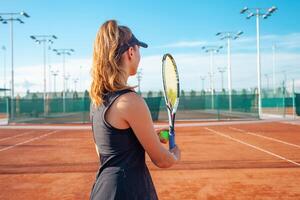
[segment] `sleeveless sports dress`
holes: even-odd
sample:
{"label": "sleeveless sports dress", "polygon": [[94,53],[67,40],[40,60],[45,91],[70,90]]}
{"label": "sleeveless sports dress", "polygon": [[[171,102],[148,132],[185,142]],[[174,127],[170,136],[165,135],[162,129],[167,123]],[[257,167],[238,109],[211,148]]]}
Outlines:
{"label": "sleeveless sports dress", "polygon": [[126,93],[134,91],[127,89],[124,90],[108,93],[104,96],[104,104],[96,108],[91,107],[91,116],[94,140],[98,148],[100,156],[100,167],[96,176],[96,179],[91,192],[90,199],[95,200],[154,200],[158,199],[150,174],[145,162],[145,151],[139,142],[131,128],[125,129],[118,129],[110,125],[105,119],[105,114],[117,98]]}

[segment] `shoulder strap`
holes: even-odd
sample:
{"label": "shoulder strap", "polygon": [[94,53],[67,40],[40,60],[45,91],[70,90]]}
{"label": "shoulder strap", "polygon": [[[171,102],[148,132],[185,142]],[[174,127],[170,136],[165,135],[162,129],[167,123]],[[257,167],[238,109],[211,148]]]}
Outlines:
{"label": "shoulder strap", "polygon": [[111,106],[116,99],[124,94],[131,92],[136,92],[130,89],[126,89],[124,90],[116,91],[112,93],[109,94],[107,100],[105,107],[107,107],[107,108]]}
{"label": "shoulder strap", "polygon": [[[104,98],[105,101],[103,105],[105,109],[108,109],[117,98],[122,95],[130,92],[136,92],[130,89],[125,89],[123,90],[107,93]],[[91,101],[90,108],[90,121],[92,121],[93,117],[93,116],[95,112],[98,108],[93,105]]]}

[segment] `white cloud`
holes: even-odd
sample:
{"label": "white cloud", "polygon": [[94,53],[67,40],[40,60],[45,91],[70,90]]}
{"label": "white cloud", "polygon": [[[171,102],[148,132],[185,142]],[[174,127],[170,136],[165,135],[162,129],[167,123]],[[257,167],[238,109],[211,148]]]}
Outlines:
{"label": "white cloud", "polygon": [[[266,87],[266,78],[263,74],[268,74],[270,83],[270,86],[272,82],[272,55],[271,46],[275,40],[277,47],[276,54],[275,77],[277,86],[281,85],[286,73],[286,77],[290,88],[291,80],[295,79],[295,85],[296,89],[300,90],[300,54],[294,50],[300,47],[300,33],[294,33],[286,35],[270,35],[262,36],[262,47],[269,48],[268,50],[262,51],[261,58],[261,63],[262,85]],[[255,41],[256,37],[243,37],[233,43],[232,52],[232,86],[239,89],[244,88],[256,87],[257,81]],[[209,55],[199,50],[199,52],[189,53],[173,54],[178,66],[180,76],[181,88],[185,90],[202,90],[202,84],[200,76],[206,76],[205,83],[205,88],[210,88],[208,74],[210,66],[210,62]],[[32,91],[43,91],[43,65],[27,66],[17,66],[15,69],[15,89],[16,93],[25,93],[28,87]],[[144,91],[156,91],[161,90],[162,86],[161,71],[161,60],[163,55],[151,55],[142,57],[140,65],[143,74],[142,76],[141,89]],[[66,72],[70,74],[71,79],[77,78],[80,80],[76,88],[80,90],[88,89],[90,85],[90,76],[91,58],[81,59],[76,59],[68,58],[66,64]],[[226,47],[221,54],[215,55],[214,63],[215,79],[215,88],[220,89],[221,76],[217,69],[219,67],[227,67]],[[56,79],[56,87],[57,91],[61,91],[63,87],[62,76],[62,63],[58,62],[51,64],[53,70],[59,70],[59,75]],[[169,44],[169,47],[179,48],[180,47],[184,48],[198,46],[205,44],[205,41],[194,41],[190,42],[181,42]],[[129,79],[129,85],[137,85],[137,80],[135,76]],[[67,87],[72,90],[74,89],[74,82],[70,80]],[[224,84],[227,89],[227,71],[224,74]],[[7,68],[7,81],[6,85],[9,85],[10,74]],[[49,74],[47,69],[47,87],[49,91]],[[0,81],[1,88],[3,84],[3,76],[1,72]],[[54,79],[51,75],[51,88],[53,91],[53,85]],[[245,52],[239,50],[243,48],[252,50]],[[168,45],[162,45],[161,47]]]}
{"label": "white cloud", "polygon": [[[205,83],[205,88],[210,88],[208,74],[210,70],[210,60],[208,54],[202,54],[193,53],[189,54],[173,54],[176,61],[180,75],[181,88],[185,90],[202,90],[202,84],[200,76],[206,76]],[[256,53],[244,53],[242,54],[232,54],[232,87],[237,89],[255,87],[257,84],[256,57]],[[33,66],[22,66],[15,69],[15,89],[16,93],[25,93],[28,88],[32,91],[43,91],[43,69],[42,65],[37,65]],[[161,90],[162,86],[161,69],[161,63],[162,55],[154,55],[152,56],[146,56],[141,59],[140,68],[142,68],[142,77],[141,88],[144,92],[149,90],[156,91]],[[70,74],[72,80],[68,82],[68,89],[74,90],[73,78],[80,78],[76,88],[80,90],[88,89],[90,84],[90,73],[91,59],[69,59],[66,63],[66,72]],[[300,54],[281,53],[276,55],[276,85],[280,85],[285,76],[281,71],[286,71],[288,81],[291,82],[292,78],[300,79],[300,72],[299,67]],[[227,67],[227,58],[226,54],[220,54],[214,56],[215,88],[221,89],[221,76],[217,69],[219,67]],[[269,74],[271,85],[272,65],[272,53],[263,53],[261,58],[262,72],[262,85],[266,87],[266,80],[264,76],[265,73]],[[52,69],[60,71],[56,79],[56,90],[61,91],[63,87],[62,76],[61,63],[52,63]],[[134,76],[129,79],[129,85],[137,85],[137,78]],[[224,84],[227,89],[227,71],[224,74]],[[53,90],[54,79],[51,75],[51,89]],[[300,81],[296,81],[296,87],[300,88]],[[47,75],[48,89],[49,79]]]}
{"label": "white cloud", "polygon": [[[260,38],[261,44],[261,48],[267,50],[271,51],[272,45],[276,44],[275,45],[279,51],[291,50],[295,50],[300,49],[300,33],[289,33],[291,34],[283,35],[262,35]],[[233,42],[233,45],[239,50],[256,50],[256,36],[250,36],[246,37],[240,36],[242,37]]]}
{"label": "white cloud", "polygon": [[[17,94],[24,95],[27,90],[43,92],[44,84],[44,78],[43,65],[33,65],[31,66],[19,66],[15,68],[14,83],[15,81],[15,93]],[[69,79],[66,86],[70,90],[74,90],[75,84],[73,79],[78,79],[76,86],[77,90],[84,90],[88,88],[90,83],[90,73],[91,59],[68,59],[65,64],[66,68],[65,71],[66,75],[70,75]],[[58,71],[58,74],[55,79],[56,91],[62,91],[63,87],[63,75],[62,63],[51,63],[51,71]],[[47,91],[52,90],[50,91],[54,91],[54,77],[51,72],[49,75],[49,67],[48,65],[46,70],[47,74],[46,75]],[[7,86],[11,79],[9,73],[7,73]]]}
{"label": "white cloud", "polygon": [[[174,54],[173,56],[176,61],[180,75],[181,88],[185,90],[200,90],[202,87],[200,76],[206,76],[205,84],[205,88],[209,88],[209,80],[208,73],[210,70],[210,60],[208,55],[192,53],[193,54]],[[257,76],[256,53],[232,54],[232,87],[236,89],[249,88],[257,87]],[[143,74],[141,85],[141,89],[145,91],[152,90],[159,90],[162,88],[161,81],[162,83],[161,72],[161,56],[149,56],[144,58],[141,60],[140,67],[142,68]],[[286,66],[298,66],[298,62],[300,59],[300,54],[285,53],[281,53],[276,56],[275,76],[276,78],[276,86],[280,85],[284,78],[281,70],[285,70],[287,74],[287,81],[290,82],[293,78],[300,79],[300,70],[295,73],[290,68],[286,68]],[[267,72],[271,78],[272,72],[272,53],[265,53],[261,55],[261,74],[262,86],[266,88],[266,81],[264,76]],[[215,88],[220,89],[221,87],[221,75],[216,68],[221,67],[227,67],[227,54],[221,54],[219,55],[215,55],[214,63],[215,81]],[[137,84],[136,77],[132,77],[129,82],[133,85]],[[224,74],[224,85],[227,89],[227,71]],[[300,88],[300,83],[295,86]]]}
{"label": "white cloud", "polygon": [[154,47],[152,48],[187,48],[196,47],[200,47],[206,44],[206,42],[204,41],[178,41],[178,42],[167,44],[162,45]]}

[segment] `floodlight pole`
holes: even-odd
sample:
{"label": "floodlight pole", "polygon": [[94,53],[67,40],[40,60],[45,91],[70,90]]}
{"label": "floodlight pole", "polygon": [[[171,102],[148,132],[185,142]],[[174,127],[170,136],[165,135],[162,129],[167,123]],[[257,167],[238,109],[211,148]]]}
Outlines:
{"label": "floodlight pole", "polygon": [[35,42],[39,44],[42,43],[43,45],[43,79],[44,77],[43,84],[44,87],[43,92],[44,90],[43,94],[44,110],[44,115],[46,115],[46,95],[47,93],[46,82],[47,84],[46,79],[46,43],[53,43],[53,40],[58,38],[54,35],[32,35],[29,37],[35,41]]}
{"label": "floodlight pole", "polygon": [[265,74],[266,79],[267,83],[267,90],[271,89],[269,87],[269,75],[267,74]]}
{"label": "floodlight pole", "polygon": [[213,96],[214,94],[214,77],[213,62],[213,57],[214,59],[213,53],[214,52],[210,51],[210,66],[211,80],[211,92]]}
{"label": "floodlight pole", "polygon": [[76,85],[79,79],[78,78],[74,78],[76,79],[73,79],[74,83],[74,92],[76,92]]}
{"label": "floodlight pole", "polygon": [[215,35],[222,37],[219,39],[224,40],[222,39],[227,39],[227,64],[228,82],[228,86],[229,104],[229,110],[231,113],[232,109],[232,79],[231,62],[231,40],[236,40],[234,39],[240,38],[238,37],[244,33],[241,31],[236,32],[230,31],[228,32],[219,32]]}
{"label": "floodlight pole", "polygon": [[223,73],[225,72],[225,68],[218,68],[219,71],[221,75],[221,90],[223,90],[224,89],[223,84]]}
{"label": "floodlight pole", "polygon": [[68,82],[70,78],[70,74],[68,74],[65,76],[66,88],[65,88],[67,92],[69,90],[70,91],[68,87]]}
{"label": "floodlight pole", "polygon": [[202,81],[202,91],[204,91],[204,84],[205,76],[200,76],[200,78]]}
{"label": "floodlight pole", "polygon": [[138,92],[141,96],[141,85],[140,82],[141,84],[142,74],[142,69],[140,69],[137,73],[138,87]]}
{"label": "floodlight pole", "polygon": [[54,93],[56,93],[56,77],[58,74],[58,70],[54,71],[52,71],[52,75],[54,76]]}
{"label": "floodlight pole", "polygon": [[293,108],[293,119],[297,118],[296,117],[296,113],[295,100],[295,92],[294,83],[294,79],[292,79],[292,92],[293,96],[292,94],[293,102],[292,100]]}
{"label": "floodlight pole", "polygon": [[[20,18],[13,16],[17,16],[21,17],[23,16],[27,18],[31,17],[27,14],[28,13],[23,12],[20,12],[16,13],[0,13],[0,22],[4,23],[2,24],[8,24],[6,23],[10,22],[10,30],[11,48],[11,114],[10,118],[13,119],[14,119],[15,115],[14,117],[14,47],[13,34],[14,28],[13,23],[14,21],[18,21],[19,23],[24,24],[24,20],[23,22]],[[3,18],[3,16],[10,16],[7,18]]]}
{"label": "floodlight pole", "polygon": [[52,69],[51,62],[51,58],[50,60],[51,56],[50,58],[51,54],[50,55],[49,50],[51,50],[51,45],[53,43],[50,43],[49,45],[48,43],[47,54],[48,72],[48,76],[49,82],[48,80],[49,91],[49,95],[51,95],[51,93],[53,90],[51,80],[51,67]]}
{"label": "floodlight pole", "polygon": [[[80,93],[80,91],[83,83],[82,76],[82,67],[80,64],[80,69],[79,82],[79,88],[78,89]],[[82,91],[84,91],[83,89]]]}
{"label": "floodlight pole", "polygon": [[48,80],[49,84],[48,82],[49,88],[49,97],[51,97],[52,88],[51,87],[51,83],[52,85],[51,80],[51,65],[48,65],[49,69],[48,70],[48,76],[49,82]]}
{"label": "floodlight pole", "polygon": [[3,45],[1,49],[3,50],[3,58],[4,72],[4,90],[5,88],[4,92],[4,96],[6,97],[6,47],[4,46]]}
{"label": "floodlight pole", "polygon": [[[232,88],[231,69],[231,39],[228,33],[227,42],[227,50],[228,54],[227,59],[228,80],[228,84],[229,100],[229,109],[231,113],[232,110],[232,102],[231,98]],[[223,85],[223,83],[221,84]],[[222,87],[223,90],[223,86]],[[222,76],[223,78],[223,75]]]}
{"label": "floodlight pole", "polygon": [[210,76],[211,84],[210,82],[211,86],[211,93],[212,99],[211,97],[212,105],[212,109],[214,109],[214,78],[213,63],[213,51],[210,51],[210,71],[211,75],[210,73],[211,77]]}
{"label": "floodlight pole", "polygon": [[11,119],[14,119],[14,47],[13,43],[14,45],[13,36],[13,22],[12,20],[10,24],[11,42]]}
{"label": "floodlight pole", "polygon": [[272,55],[273,53],[272,58],[273,63],[272,61],[272,66],[273,70],[272,68],[273,73],[272,78],[273,92],[274,96],[276,93],[275,78],[275,54],[276,46],[275,43],[272,47]]}
{"label": "floodlight pole", "polygon": [[[261,94],[261,70],[260,51],[260,17],[262,17],[265,19],[266,19],[271,16],[271,14],[275,12],[278,9],[274,6],[270,7],[272,8],[250,8],[246,7],[241,10],[240,12],[241,14],[248,13],[248,16],[245,18],[249,19],[254,16],[256,16],[256,32],[257,56],[257,78],[258,96],[258,111],[259,117],[260,119],[262,115]],[[261,12],[261,10],[267,10],[265,13]]]}
{"label": "floodlight pole", "polygon": [[66,112],[66,107],[65,94],[66,90],[65,69],[65,55],[71,55],[72,51],[73,52],[75,51],[72,49],[54,49],[52,50],[58,54],[56,55],[62,55],[63,61],[63,112]]}
{"label": "floodlight pole", "polygon": [[258,87],[258,106],[259,116],[260,118],[262,114],[261,97],[261,70],[260,53],[260,28],[259,24],[260,20],[259,15],[259,9],[256,9],[256,26],[257,44],[257,67]]}
{"label": "floodlight pole", "polygon": [[214,79],[213,62],[213,55],[214,53],[218,53],[221,48],[224,48],[221,46],[203,46],[202,49],[205,50],[206,53],[210,53],[210,74],[209,72],[210,77],[210,81],[211,95],[211,108],[214,109]]}

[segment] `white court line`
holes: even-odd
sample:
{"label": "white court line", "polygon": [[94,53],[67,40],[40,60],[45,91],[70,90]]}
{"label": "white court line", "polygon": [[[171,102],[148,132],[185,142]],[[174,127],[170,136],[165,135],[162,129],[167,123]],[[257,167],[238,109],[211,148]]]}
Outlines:
{"label": "white court line", "polygon": [[295,165],[300,166],[300,163],[298,163],[292,160],[286,158],[277,154],[273,153],[269,151],[256,146],[245,142],[241,140],[234,138],[230,136],[214,130],[206,127],[205,129],[214,133],[221,136],[237,142],[253,148],[268,154],[283,160],[291,163]]}
{"label": "white court line", "polygon": [[269,140],[277,142],[288,145],[298,148],[300,148],[300,146],[295,144],[289,143],[284,141],[269,137],[257,134],[255,134],[255,133],[240,129],[233,127],[229,127],[229,129],[235,130],[240,132],[243,133],[259,137]]}
{"label": "white court line", "polygon": [[300,125],[300,121],[298,120],[295,120],[291,121],[281,121],[280,123],[287,124],[296,125],[294,126],[299,126]]}
{"label": "white court line", "polygon": [[24,133],[23,133],[13,136],[0,139],[0,141],[4,141],[10,139],[22,136],[28,134],[32,133],[34,131],[28,131]]}
{"label": "white court line", "polygon": [[[253,120],[249,121],[225,121],[207,122],[201,122],[199,123],[195,122],[180,124],[182,123],[175,123],[175,127],[199,127],[216,126],[232,125],[241,124],[248,124],[269,123],[275,121],[273,120]],[[169,126],[166,121],[166,124],[155,124],[154,127],[157,128],[162,128],[167,127]]]}
{"label": "white court line", "polygon": [[[58,125],[18,125],[16,126],[12,125],[9,125],[5,126],[0,126],[0,130],[3,129],[20,129],[41,130],[92,130],[92,126],[90,125],[74,125],[76,126],[68,125],[62,125],[64,126]],[[175,127],[197,127],[218,126],[228,125],[243,124],[253,124],[274,122],[274,120],[252,120],[250,121],[224,121],[218,122],[220,121],[212,122],[195,122],[180,124],[182,123],[177,123],[176,122]],[[159,128],[168,127],[168,121],[165,121],[165,124],[155,124],[154,126],[155,128]]]}
{"label": "white court line", "polygon": [[31,130],[92,130],[91,125],[82,125],[78,126],[66,125],[68,126],[62,125],[27,125],[19,125],[15,126],[13,125],[10,125],[6,126],[0,126],[0,131],[1,129],[20,130],[18,129],[26,130],[30,129]]}
{"label": "white court line", "polygon": [[32,138],[28,140],[18,143],[14,145],[13,145],[0,149],[0,152],[11,149],[17,146],[18,146],[34,141],[50,135],[55,133],[59,131],[57,129],[56,131],[52,131],[50,132],[37,137]]}

